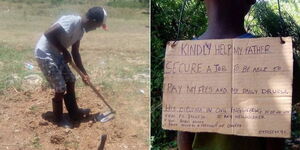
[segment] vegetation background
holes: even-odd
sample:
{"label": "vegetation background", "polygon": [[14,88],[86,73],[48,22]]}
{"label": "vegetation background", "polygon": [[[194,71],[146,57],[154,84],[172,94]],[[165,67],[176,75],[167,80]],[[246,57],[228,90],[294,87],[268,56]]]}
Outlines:
{"label": "vegetation background", "polygon": [[[166,42],[177,39],[177,32],[181,7],[185,0],[171,0],[167,1],[163,0],[152,0],[151,3],[151,142],[153,150],[176,149],[176,132],[170,131],[162,130],[161,125],[161,114],[163,72],[165,48]],[[296,0],[280,0],[283,21],[279,14],[277,0],[269,0],[267,1],[259,0],[252,8],[249,13],[245,18],[245,27],[247,31],[257,36],[265,37],[288,36],[293,36],[293,44],[296,60],[299,61],[300,43],[300,2]],[[180,31],[179,40],[188,40],[201,35],[206,30],[207,24],[207,20],[206,11],[203,2],[196,0],[187,0],[183,13]],[[300,149],[299,142],[300,144],[300,120],[299,113],[299,109],[296,104],[294,107],[293,105],[292,130],[292,138],[287,140],[286,141],[286,150],[293,149]]]}

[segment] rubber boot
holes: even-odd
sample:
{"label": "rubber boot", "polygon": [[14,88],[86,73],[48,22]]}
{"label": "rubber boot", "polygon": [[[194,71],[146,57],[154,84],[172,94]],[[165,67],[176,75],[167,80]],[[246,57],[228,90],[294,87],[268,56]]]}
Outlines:
{"label": "rubber boot", "polygon": [[61,115],[63,115],[63,111],[62,100],[57,100],[59,101],[52,99],[52,104],[54,117],[53,121],[57,123],[61,121],[63,116]]}
{"label": "rubber boot", "polygon": [[68,111],[69,115],[69,117],[74,121],[78,121],[88,116],[90,111],[90,109],[79,109],[76,101],[75,93],[68,93],[64,95],[64,99],[65,105]]}
{"label": "rubber boot", "polygon": [[73,124],[65,117],[63,115],[63,107],[62,100],[56,100],[52,99],[52,103],[54,118],[53,120],[58,126],[66,128],[73,128]]}

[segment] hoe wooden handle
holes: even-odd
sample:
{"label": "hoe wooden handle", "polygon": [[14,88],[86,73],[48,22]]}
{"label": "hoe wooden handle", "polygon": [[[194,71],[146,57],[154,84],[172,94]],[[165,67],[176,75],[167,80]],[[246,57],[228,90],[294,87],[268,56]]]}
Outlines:
{"label": "hoe wooden handle", "polygon": [[[88,79],[87,83],[98,97],[100,97],[104,103],[108,106],[111,112],[115,113],[115,112],[112,108],[106,101],[105,99],[101,94],[89,80]],[[83,78],[85,77],[85,73],[84,75],[79,68],[75,65],[73,61],[69,62],[73,69],[75,69],[76,72]]]}
{"label": "hoe wooden handle", "polygon": [[105,143],[107,138],[107,135],[105,134],[101,136],[101,139],[100,144],[98,148],[98,150],[104,150]]}

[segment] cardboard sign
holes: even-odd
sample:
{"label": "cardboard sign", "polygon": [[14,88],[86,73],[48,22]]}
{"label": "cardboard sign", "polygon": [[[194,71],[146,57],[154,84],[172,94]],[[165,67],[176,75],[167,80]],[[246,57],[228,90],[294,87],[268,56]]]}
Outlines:
{"label": "cardboard sign", "polygon": [[292,41],[290,37],[282,39],[286,42],[282,45],[279,38],[228,39],[220,40],[206,40],[178,41],[174,48],[168,45],[166,49],[164,72],[163,104],[162,121],[162,125],[164,129],[194,132],[211,132],[247,136],[270,137],[290,137],[291,131],[291,108],[293,69],[293,62]]}

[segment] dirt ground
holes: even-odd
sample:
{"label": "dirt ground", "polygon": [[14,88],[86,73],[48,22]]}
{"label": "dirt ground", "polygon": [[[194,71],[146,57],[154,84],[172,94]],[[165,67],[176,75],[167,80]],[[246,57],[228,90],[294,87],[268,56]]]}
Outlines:
{"label": "dirt ground", "polygon": [[[6,91],[5,96],[0,96],[0,99],[5,100],[0,103],[0,149],[9,149],[16,150],[20,149],[24,150],[31,149],[54,149],[58,150],[85,149],[95,149],[99,146],[100,136],[104,134],[108,136],[105,147],[107,150],[132,149],[142,150],[143,149],[148,149],[148,142],[145,138],[148,129],[146,120],[144,120],[137,116],[132,115],[132,113],[140,113],[147,109],[148,99],[141,95],[141,99],[138,101],[131,101],[126,99],[126,97],[114,97],[115,101],[111,104],[117,111],[114,119],[105,123],[96,122],[92,121],[94,116],[98,113],[104,112],[108,110],[104,104],[96,96],[89,88],[81,88],[76,90],[81,96],[77,98],[81,108],[91,108],[91,115],[81,123],[75,123],[75,129],[66,129],[62,127],[59,127],[52,122],[52,115],[51,98],[52,92],[48,89],[32,92],[20,92],[12,90]],[[137,108],[132,112],[128,111],[128,108]],[[64,114],[67,115],[65,110],[64,108]]]}

